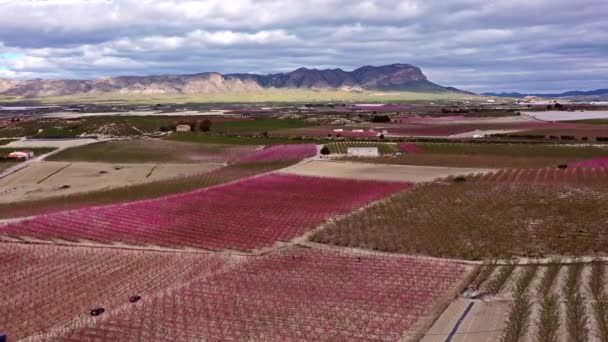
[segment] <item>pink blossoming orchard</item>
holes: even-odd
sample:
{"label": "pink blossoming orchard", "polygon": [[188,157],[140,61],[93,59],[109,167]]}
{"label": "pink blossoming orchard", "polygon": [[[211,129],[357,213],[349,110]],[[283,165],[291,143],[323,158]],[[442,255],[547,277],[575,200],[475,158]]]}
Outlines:
{"label": "pink blossoming orchard", "polygon": [[202,277],[174,290],[144,299],[130,310],[110,314],[62,337],[69,341],[78,341],[96,338],[107,340],[145,340],[158,341],[170,339],[176,341],[209,340],[312,340],[316,341],[365,340],[397,341],[425,314],[439,296],[451,290],[460,280],[465,268],[455,263],[411,257],[377,255],[373,254],[302,249],[294,249],[248,260],[229,270]]}
{"label": "pink blossoming orchard", "polygon": [[[434,140],[473,131],[501,129],[522,131],[577,127],[583,124],[542,122],[517,119],[487,121],[460,115],[433,117],[420,110],[413,116],[398,112],[389,121],[353,123],[344,122],[339,126],[270,120],[269,132],[257,119],[235,121],[236,135],[202,133],[117,141],[63,150],[52,163],[77,163],[148,163],[151,169],[163,163],[216,164],[213,169],[134,185],[0,205],[0,236],[0,335],[7,334],[9,341],[228,341],[444,341],[474,326],[476,320],[497,317],[490,340],[518,341],[526,329],[558,330],[551,324],[531,320],[551,315],[586,334],[608,325],[608,298],[603,293],[603,261],[596,259],[592,273],[574,270],[584,263],[575,257],[594,257],[608,254],[608,168],[606,147],[516,142]],[[355,120],[366,111],[387,113],[406,111],[411,105],[339,107]],[[322,177],[297,174],[297,167],[310,164],[328,168]],[[349,147],[378,148],[378,157],[348,157]],[[563,289],[552,286],[562,264],[573,264]],[[543,275],[543,298],[532,302],[531,286],[537,273]],[[592,297],[577,292],[585,283],[577,279],[591,273]],[[418,180],[419,174],[429,172],[441,178]],[[533,265],[520,265],[511,257],[523,257]],[[486,316],[486,304],[501,312]],[[566,305],[560,306],[559,298],[567,288]],[[347,171],[364,163],[361,173]],[[407,139],[410,134],[433,139]],[[35,178],[40,183],[56,174]],[[557,254],[570,260],[549,259]],[[545,336],[542,330],[529,336]]]}
{"label": "pink blossoming orchard", "polygon": [[227,185],[149,200],[109,206],[95,207],[44,215],[28,220],[0,227],[0,234],[17,238],[25,236],[46,240],[57,239],[75,242],[85,240],[108,244],[115,242],[137,245],[155,245],[174,248],[191,247],[212,250],[231,249],[245,251],[268,247],[279,241],[288,241],[313,229],[319,224],[335,215],[346,214],[368,203],[409,187],[407,183],[376,182],[309,177],[281,174],[271,174],[235,182]]}

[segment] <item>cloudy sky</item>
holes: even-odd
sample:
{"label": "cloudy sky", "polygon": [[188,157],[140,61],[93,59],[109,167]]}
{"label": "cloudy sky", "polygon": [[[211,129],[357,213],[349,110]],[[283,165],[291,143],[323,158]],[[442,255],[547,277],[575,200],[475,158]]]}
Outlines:
{"label": "cloudy sky", "polygon": [[89,78],[120,75],[139,75],[173,73],[193,73],[207,71],[271,73],[289,71],[298,67],[351,69],[370,64],[410,63],[421,67],[429,79],[440,84],[477,92],[490,91],[519,91],[538,92],[608,88],[608,0],[237,0],[0,0],[0,78],[26,79],[31,78]]}

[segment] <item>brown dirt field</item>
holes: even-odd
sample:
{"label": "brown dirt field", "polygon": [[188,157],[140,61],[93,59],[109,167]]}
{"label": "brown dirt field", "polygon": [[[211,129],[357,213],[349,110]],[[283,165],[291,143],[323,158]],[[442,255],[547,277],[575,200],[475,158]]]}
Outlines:
{"label": "brown dirt field", "polygon": [[442,178],[452,176],[485,173],[494,171],[490,169],[469,168],[430,167],[424,166],[392,165],[357,163],[338,161],[332,161],[314,160],[309,162],[295,165],[282,171],[284,172],[301,175],[312,176],[356,179],[386,181],[398,181],[418,183],[431,181],[438,178]]}
{"label": "brown dirt field", "polygon": [[50,162],[33,162],[26,168],[0,179],[0,203],[10,203],[18,201],[33,200],[108,189],[178,177],[192,175],[212,170],[222,166],[218,164],[127,164],[85,163]]}

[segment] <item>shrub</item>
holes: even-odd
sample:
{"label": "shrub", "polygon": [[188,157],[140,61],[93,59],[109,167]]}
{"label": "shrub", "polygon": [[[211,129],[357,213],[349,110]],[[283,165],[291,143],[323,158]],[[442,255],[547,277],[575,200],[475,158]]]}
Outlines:
{"label": "shrub", "polygon": [[371,121],[375,123],[384,123],[389,122],[391,121],[389,116],[387,115],[374,115]]}

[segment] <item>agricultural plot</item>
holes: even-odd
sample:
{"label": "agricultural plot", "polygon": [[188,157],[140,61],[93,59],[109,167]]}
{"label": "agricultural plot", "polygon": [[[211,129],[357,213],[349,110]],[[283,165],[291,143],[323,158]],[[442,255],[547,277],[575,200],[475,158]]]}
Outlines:
{"label": "agricultural plot", "polygon": [[295,144],[293,145],[277,145],[269,146],[263,149],[242,157],[238,162],[256,162],[286,160],[298,160],[313,157],[317,154],[317,147],[313,144]]}
{"label": "agricultural plot", "polygon": [[233,162],[262,148],[254,145],[241,146],[237,145],[205,144],[149,139],[137,139],[135,140],[122,140],[89,145],[67,149],[49,157],[48,160],[54,161],[85,162],[128,163],[220,163]]}
{"label": "agricultural plot", "polygon": [[427,184],[399,194],[340,220],[327,224],[326,229],[317,232],[312,238],[316,242],[394,252],[422,254],[436,256],[475,259],[491,257],[562,255],[592,255],[608,252],[608,228],[605,223],[608,219],[608,169],[570,168],[572,169],[504,170],[483,175],[475,175]]}
{"label": "agricultural plot", "polygon": [[409,187],[408,183],[400,183],[342,180],[274,174],[244,180],[223,186],[126,204],[95,207],[46,215],[0,227],[0,235],[18,238],[25,236],[41,239],[60,239],[75,242],[85,239],[101,243],[111,243],[118,242],[135,245],[146,245],[150,244],[172,247],[191,247],[215,250],[234,249],[245,251],[268,247],[279,241],[288,241],[314,228],[319,224],[333,216],[348,213],[354,209]]}
{"label": "agricultural plot", "polygon": [[303,120],[293,119],[262,118],[264,119],[229,121],[220,122],[212,124],[211,131],[225,133],[256,133],[282,129],[289,129],[305,127],[309,125]]}
{"label": "agricultural plot", "polygon": [[319,250],[291,249],[286,251],[251,259],[226,272],[195,280],[168,293],[144,299],[127,310],[98,319],[84,327],[61,336],[62,341],[79,341],[92,339],[111,340],[185,341],[202,340],[299,340],[322,341],[366,340],[396,341],[416,334],[415,327],[420,320],[430,314],[436,302],[451,298],[466,271],[460,264],[405,256],[384,256],[372,254]]}
{"label": "agricultural plot", "polygon": [[527,116],[533,117],[539,120],[551,122],[560,121],[584,120],[597,119],[608,119],[608,111],[547,111],[543,112],[523,112],[520,114]]}
{"label": "agricultural plot", "polygon": [[[580,140],[595,141],[601,141],[603,142],[608,141],[608,124],[573,124],[564,123],[560,124],[556,124],[555,126],[532,130],[527,131],[522,134],[536,136],[543,136],[547,139],[553,140],[572,141]],[[519,136],[515,135],[513,136],[516,138]]]}
{"label": "agricultural plot", "polygon": [[482,122],[462,122],[464,123],[446,121],[448,122],[426,122],[399,124],[389,124],[376,128],[376,130],[387,130],[389,136],[408,136],[431,137],[447,137],[475,131],[526,131],[536,129],[543,129],[557,127],[559,124],[529,121],[496,123]]}
{"label": "agricultural plot", "polygon": [[425,342],[444,341],[450,335],[452,341],[555,341],[561,340],[572,341],[603,341],[608,339],[608,303],[606,295],[606,264],[602,262],[562,264],[559,260],[553,260],[549,264],[516,266],[512,265],[495,266],[487,265],[482,268],[464,296],[451,303],[421,341]]}
{"label": "agricultural plot", "polygon": [[[273,162],[239,163],[206,172],[202,172],[191,176],[185,176],[142,183],[121,187],[114,187],[108,189],[62,195],[57,197],[47,197],[36,200],[23,201],[17,202],[0,203],[0,218],[11,218],[38,215],[46,213],[84,208],[89,206],[122,203],[130,201],[150,199],[178,193],[201,189],[277,170],[291,165],[296,161],[275,161]],[[153,166],[148,166],[150,171]]]}
{"label": "agricultural plot", "polygon": [[299,163],[281,171],[283,172],[297,175],[346,179],[373,180],[392,181],[418,183],[431,181],[440,178],[452,176],[466,175],[472,173],[484,173],[494,171],[490,169],[469,168],[432,167],[420,166],[394,165],[382,165],[363,163],[356,163],[341,161],[317,160],[313,160],[305,163]]}
{"label": "agricultural plot", "polygon": [[494,144],[436,143],[405,143],[400,145],[406,154],[395,156],[388,156],[377,158],[346,158],[346,160],[358,162],[401,165],[417,165],[463,167],[499,168],[535,168],[567,164],[589,159],[608,156],[608,148],[592,146],[569,146],[534,144]]}
{"label": "agricultural plot", "polygon": [[283,136],[301,136],[324,137],[333,137],[372,138],[377,137],[380,131],[376,131],[368,129],[362,132],[356,131],[362,129],[361,127],[344,127],[340,126],[343,131],[335,132],[336,126],[317,126],[313,127],[308,127],[271,131],[270,135]]}
{"label": "agricultural plot", "polygon": [[53,329],[62,332],[70,331],[89,318],[91,310],[101,307],[108,312],[115,309],[135,304],[129,302],[134,295],[143,298],[167,287],[219,270],[225,263],[221,257],[215,256],[160,253],[104,249],[81,248],[3,243],[0,249],[0,264],[2,295],[0,299],[0,327],[10,340],[15,341]]}
{"label": "agricultural plot", "polygon": [[0,203],[3,204],[21,201],[34,201],[52,197],[67,196],[83,193],[91,193],[121,187],[131,186],[143,183],[160,181],[184,177],[190,177],[219,168],[222,165],[214,164],[126,164],[49,162],[37,162],[29,165],[25,168],[0,179]]}
{"label": "agricultural plot", "polygon": [[397,144],[391,143],[384,143],[362,142],[333,142],[326,145],[332,154],[347,154],[348,148],[355,147],[377,147],[381,154],[395,154],[401,152],[401,150]]}
{"label": "agricultural plot", "polygon": [[596,158],[588,160],[583,160],[571,163],[568,164],[569,167],[584,168],[608,168],[608,157],[598,157],[600,158]]}

